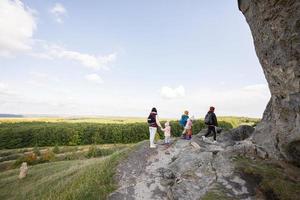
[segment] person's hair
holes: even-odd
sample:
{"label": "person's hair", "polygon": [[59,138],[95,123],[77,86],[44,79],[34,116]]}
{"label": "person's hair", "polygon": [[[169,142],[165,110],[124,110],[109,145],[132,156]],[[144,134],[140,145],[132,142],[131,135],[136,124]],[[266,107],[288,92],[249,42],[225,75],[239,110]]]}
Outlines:
{"label": "person's hair", "polygon": [[185,110],[184,113],[185,115],[189,115],[189,111]]}
{"label": "person's hair", "polygon": [[212,111],[216,110],[215,109],[215,107],[211,106],[209,110]]}
{"label": "person's hair", "polygon": [[157,114],[157,110],[154,106],[151,110],[151,112],[156,112]]}

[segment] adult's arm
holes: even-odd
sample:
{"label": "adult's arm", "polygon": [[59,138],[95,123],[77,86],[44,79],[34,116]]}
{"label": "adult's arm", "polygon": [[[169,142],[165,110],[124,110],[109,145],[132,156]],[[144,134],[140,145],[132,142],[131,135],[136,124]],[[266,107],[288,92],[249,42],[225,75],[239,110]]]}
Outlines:
{"label": "adult's arm", "polygon": [[156,115],[156,122],[159,127],[162,128],[162,127],[159,121],[158,115]]}

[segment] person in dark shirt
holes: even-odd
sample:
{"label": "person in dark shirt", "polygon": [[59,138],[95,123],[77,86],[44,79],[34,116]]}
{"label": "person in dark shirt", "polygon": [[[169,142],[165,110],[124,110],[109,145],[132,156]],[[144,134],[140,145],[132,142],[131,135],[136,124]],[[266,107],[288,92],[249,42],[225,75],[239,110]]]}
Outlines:
{"label": "person in dark shirt", "polygon": [[162,127],[159,121],[157,113],[157,109],[156,108],[152,108],[151,112],[148,117],[147,121],[148,121],[150,136],[150,148],[156,148],[156,145],[154,143],[155,133],[156,135],[157,129],[158,127],[162,128]]}
{"label": "person in dark shirt", "polygon": [[216,109],[212,106],[211,106],[208,112],[205,117],[205,123],[208,127],[207,133],[203,136],[202,137],[204,141],[208,135],[212,132],[213,132],[214,143],[217,143],[216,138],[216,128],[218,125],[217,118],[214,112],[215,110]]}

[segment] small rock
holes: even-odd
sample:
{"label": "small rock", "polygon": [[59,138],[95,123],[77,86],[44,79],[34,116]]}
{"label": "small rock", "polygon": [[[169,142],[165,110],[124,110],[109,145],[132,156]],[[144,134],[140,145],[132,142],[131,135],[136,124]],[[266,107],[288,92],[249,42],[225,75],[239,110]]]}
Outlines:
{"label": "small rock", "polygon": [[200,149],[199,143],[198,145],[196,142],[191,142],[190,144],[196,149]]}
{"label": "small rock", "polygon": [[20,168],[19,180],[20,179],[22,179],[26,177],[28,172],[28,169],[27,162],[23,162]]}
{"label": "small rock", "polygon": [[157,170],[160,174],[162,178],[167,179],[175,179],[176,177],[172,170],[164,168],[158,168]]}
{"label": "small rock", "polygon": [[179,178],[178,178],[175,180],[177,184],[181,183],[183,181]]}

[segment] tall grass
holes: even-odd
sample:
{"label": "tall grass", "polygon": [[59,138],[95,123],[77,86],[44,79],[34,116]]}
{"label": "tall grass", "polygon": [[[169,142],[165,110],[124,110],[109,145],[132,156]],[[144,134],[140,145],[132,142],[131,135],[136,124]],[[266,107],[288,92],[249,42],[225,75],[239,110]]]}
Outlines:
{"label": "tall grass", "polygon": [[0,199],[17,199],[15,200],[31,199],[44,200],[42,199],[53,200],[65,200],[70,199],[87,200],[106,199],[109,193],[111,193],[116,187],[113,178],[115,171],[115,169],[119,161],[127,155],[129,149],[116,152],[109,156],[104,158],[94,158],[83,160],[64,161],[45,163],[29,167],[29,174],[25,179],[21,180],[18,179],[18,169],[11,170],[0,173]]}

